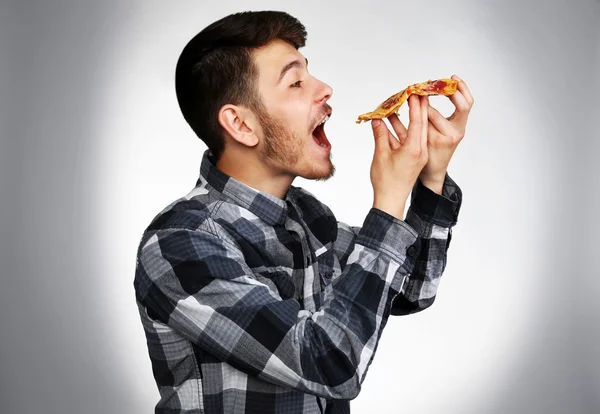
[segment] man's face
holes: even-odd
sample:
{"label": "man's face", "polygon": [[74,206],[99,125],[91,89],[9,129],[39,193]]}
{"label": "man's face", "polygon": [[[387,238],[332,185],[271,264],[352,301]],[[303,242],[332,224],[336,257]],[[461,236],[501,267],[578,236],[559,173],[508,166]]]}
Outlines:
{"label": "man's face", "polygon": [[261,123],[263,138],[261,150],[261,158],[275,173],[312,179],[327,179],[334,174],[335,169],[331,161],[331,146],[325,135],[323,127],[318,125],[331,113],[331,107],[326,103],[332,93],[332,88],[313,77],[307,72],[307,63],[303,55],[287,42],[277,40],[254,52],[254,59],[259,71],[257,88],[263,104],[256,111]]}

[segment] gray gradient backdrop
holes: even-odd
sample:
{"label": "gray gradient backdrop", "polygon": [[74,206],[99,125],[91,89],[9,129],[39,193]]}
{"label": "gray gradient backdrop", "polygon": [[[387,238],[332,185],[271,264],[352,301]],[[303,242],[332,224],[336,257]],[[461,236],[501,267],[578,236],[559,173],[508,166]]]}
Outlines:
{"label": "gray gradient backdrop", "polygon": [[[297,181],[330,205],[340,220],[359,225],[372,202],[368,174],[373,145],[369,125],[354,125],[354,118],[409,83],[458,73],[467,81],[476,99],[467,133],[452,162],[450,173],[464,190],[464,204],[436,305],[421,314],[393,320],[387,327],[360,396],[353,403],[353,413],[496,414],[507,413],[600,413],[600,316],[599,223],[600,9],[599,1],[469,1],[373,2],[367,7],[356,2],[280,2],[128,1],[4,1],[0,4],[0,186],[1,274],[0,297],[0,413],[150,413],[158,399],[132,289],[136,248],[143,229],[161,208],[193,187],[204,147],[180,117],[173,89],[174,66],[180,50],[191,37],[209,23],[231,12],[250,9],[284,9],[303,21],[309,32],[308,46],[301,51],[309,58],[311,72],[334,87],[334,116],[327,125],[338,174],[327,183]],[[448,116],[452,108],[445,97],[431,99]]]}

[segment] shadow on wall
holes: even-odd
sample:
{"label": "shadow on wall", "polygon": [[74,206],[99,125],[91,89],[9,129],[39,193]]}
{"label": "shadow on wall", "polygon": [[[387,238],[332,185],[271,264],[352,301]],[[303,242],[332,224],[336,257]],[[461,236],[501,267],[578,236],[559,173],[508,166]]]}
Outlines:
{"label": "shadow on wall", "polygon": [[[102,138],[95,133],[94,96],[98,91],[97,76],[105,50],[114,40],[108,30],[118,18],[118,2],[38,2],[4,2],[0,14],[3,49],[7,38],[10,59],[2,59],[2,67],[10,60],[9,94],[14,111],[7,120],[11,137],[9,158],[11,198],[15,208],[8,218],[4,204],[2,211],[2,287],[0,291],[0,308],[2,312],[0,369],[3,373],[0,400],[3,413],[79,413],[132,412],[129,387],[121,381],[123,368],[115,359],[111,348],[114,344],[108,327],[112,322],[99,310],[106,307],[94,293],[103,277],[99,272],[98,244],[93,232],[95,190],[92,186],[94,160],[93,143]],[[5,250],[6,234],[11,235],[11,250]]]}
{"label": "shadow on wall", "polygon": [[511,1],[496,4],[492,12],[493,20],[487,23],[495,27],[496,33],[505,33],[497,38],[519,58],[514,64],[520,75],[527,94],[536,98],[531,116],[539,118],[538,126],[545,129],[546,144],[557,150],[561,158],[551,163],[558,171],[548,171],[548,176],[560,177],[551,190],[549,209],[558,209],[550,223],[551,233],[543,250],[547,252],[542,267],[544,286],[539,286],[539,292],[546,299],[534,301],[541,306],[535,313],[538,319],[530,324],[535,330],[522,345],[511,375],[499,388],[496,398],[479,411],[486,413],[526,413],[531,414],[566,413],[591,414],[600,412],[600,404],[596,396],[599,382],[591,378],[594,370],[600,368],[600,357],[590,344],[596,344],[591,326],[598,326],[598,319],[587,325],[581,322],[595,313],[585,313],[586,303],[594,303],[594,298],[581,299],[582,278],[589,277],[598,270],[590,260],[588,269],[581,257],[581,232],[588,224],[579,221],[591,216],[582,210],[591,204],[578,202],[572,203],[567,200],[581,200],[581,194],[587,191],[584,185],[572,185],[587,176],[581,167],[586,164],[580,159],[587,151],[581,151],[590,135],[588,117],[591,100],[575,98],[572,93],[572,80],[591,79],[600,72],[600,65],[590,50],[599,51],[600,37],[600,1],[569,2],[565,1],[546,3]]}

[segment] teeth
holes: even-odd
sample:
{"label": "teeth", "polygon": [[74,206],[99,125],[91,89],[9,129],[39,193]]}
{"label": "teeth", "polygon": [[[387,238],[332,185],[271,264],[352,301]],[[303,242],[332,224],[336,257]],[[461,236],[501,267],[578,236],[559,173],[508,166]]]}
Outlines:
{"label": "teeth", "polygon": [[[330,116],[328,115],[317,125],[320,126],[322,125],[330,119]],[[323,143],[321,143],[318,144],[320,147],[327,148],[327,145]]]}
{"label": "teeth", "polygon": [[326,116],[321,122],[319,125],[322,125],[323,124],[331,118],[328,116]]}

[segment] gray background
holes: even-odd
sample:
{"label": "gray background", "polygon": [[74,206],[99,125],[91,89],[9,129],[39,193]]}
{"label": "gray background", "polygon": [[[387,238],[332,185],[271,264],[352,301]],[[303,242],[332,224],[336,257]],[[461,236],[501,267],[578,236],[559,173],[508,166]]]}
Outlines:
{"label": "gray background", "polygon": [[[600,413],[600,374],[599,189],[600,3],[596,1],[472,1],[370,2],[368,6],[354,2],[244,2],[74,1],[2,1],[0,8],[0,212],[0,333],[0,413],[149,413],[158,398],[134,301],[132,284],[136,248],[142,231],[158,210],[193,187],[204,147],[183,121],[176,104],[173,85],[174,64],[183,46],[199,30],[224,15],[240,10],[285,9],[308,27],[308,46],[301,51],[310,59],[310,71],[335,89],[331,102],[335,112],[327,128],[338,172],[328,183],[297,182],[329,204],[340,220],[359,225],[372,202],[368,174],[373,146],[369,125],[354,125],[355,118],[407,84],[457,73],[467,81],[476,99],[466,136],[451,165],[450,174],[464,190],[464,205],[452,244],[448,265],[436,304],[424,313],[389,322],[361,393],[353,403],[354,413]],[[431,102],[449,116],[452,105],[439,96]]]}

